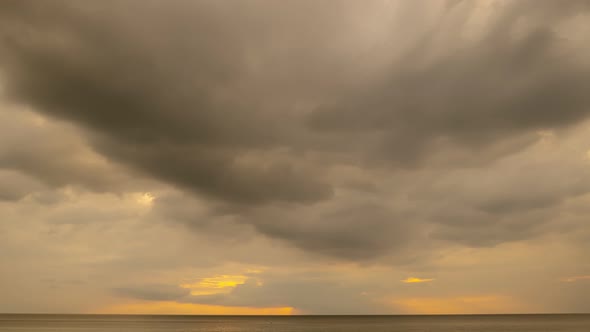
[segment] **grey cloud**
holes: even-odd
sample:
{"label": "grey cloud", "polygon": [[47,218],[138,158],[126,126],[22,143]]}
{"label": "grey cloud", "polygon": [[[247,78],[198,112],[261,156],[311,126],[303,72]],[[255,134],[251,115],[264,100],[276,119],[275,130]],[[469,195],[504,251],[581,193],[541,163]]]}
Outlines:
{"label": "grey cloud", "polygon": [[43,185],[37,181],[21,173],[13,171],[9,171],[0,169],[0,201],[6,200],[7,201],[16,201],[24,198],[28,194],[43,189]]}
{"label": "grey cloud", "polygon": [[176,223],[185,226],[189,229],[205,233],[219,243],[231,244],[232,243],[248,241],[255,235],[251,227],[247,224],[238,222],[233,210],[228,210],[225,205],[216,205],[211,202],[197,199],[190,194],[176,193],[164,194],[159,196],[149,216],[150,220],[154,222]]}
{"label": "grey cloud", "polygon": [[[133,179],[131,172],[127,169],[106,159],[91,148],[74,128],[63,123],[48,121],[41,118],[36,119],[32,113],[9,104],[0,104],[0,170],[10,178],[2,182],[3,189],[21,192],[21,197],[26,194],[41,190],[47,187],[62,187],[68,185],[80,186],[94,191],[105,192],[121,192],[125,187],[125,190],[140,188],[151,181]],[[38,182],[35,186],[32,182]]]}
{"label": "grey cloud", "polygon": [[[338,83],[355,76],[345,65],[365,65],[354,58],[358,55],[341,52],[351,46],[339,38],[348,30],[335,29],[351,21],[357,6],[350,1],[335,5],[314,5],[313,13],[309,12],[310,2],[295,2],[279,5],[256,1],[239,4],[173,2],[166,6],[150,3],[128,2],[106,6],[58,0],[38,7],[16,2],[3,14],[8,18],[4,24],[2,65],[8,95],[42,112],[82,124],[96,132],[95,143],[101,153],[158,178],[195,191],[231,201],[253,203],[273,201],[312,202],[332,197],[332,189],[315,174],[316,164],[303,171],[287,162],[266,159],[265,164],[243,165],[238,158],[256,151],[283,148],[294,151],[323,152],[329,148],[351,152],[353,162],[366,154],[407,165],[425,158],[442,137],[452,144],[479,147],[538,128],[566,126],[586,117],[588,108],[588,72],[557,55],[559,46],[548,25],[538,25],[519,40],[511,36],[518,19],[557,21],[583,7],[578,1],[556,7],[547,2],[505,4],[483,39],[472,43],[444,35],[469,18],[470,10],[452,20],[453,11],[467,3],[456,4],[441,14],[441,32],[426,29],[424,41],[417,38],[408,56],[395,60],[379,78],[364,79],[345,87]],[[304,127],[295,103],[322,104],[308,117],[312,130]],[[441,54],[436,49],[438,34],[449,46],[449,51]],[[301,36],[312,29],[323,29],[307,41]],[[260,73],[264,64],[273,65],[273,73]],[[381,51],[395,59],[390,43]],[[286,16],[308,21],[305,28]],[[340,67],[328,66],[330,56]],[[330,68],[312,72],[305,68]],[[28,38],[17,38],[26,31]],[[420,8],[420,4],[403,6]],[[293,78],[285,82],[283,75]],[[124,13],[135,12],[132,18]]]}
{"label": "grey cloud", "polygon": [[500,244],[528,240],[535,238],[545,233],[543,226],[552,219],[559,215],[553,210],[538,212],[539,211],[519,214],[511,216],[499,216],[465,209],[459,212],[446,211],[433,219],[439,223],[430,234],[431,239],[440,239],[457,243],[472,247],[494,247]]}
{"label": "grey cloud", "polygon": [[578,145],[568,141],[566,136],[548,143],[540,143],[524,152],[499,161],[487,167],[458,169],[447,172],[433,180],[427,189],[419,189],[420,193],[413,193],[419,199],[430,202],[423,210],[423,217],[437,225],[431,235],[438,238],[444,238],[474,246],[493,246],[500,243],[524,240],[548,233],[548,228],[554,228],[558,224],[565,224],[564,215],[571,214],[575,211],[570,204],[584,198],[590,191],[590,170],[588,163],[582,159],[584,152],[581,148],[578,154],[565,147]]}
{"label": "grey cloud", "polygon": [[326,314],[338,314],[387,313],[387,309],[381,304],[371,302],[374,301],[363,294],[363,287],[350,285],[346,286],[334,280],[320,276],[292,275],[270,275],[260,283],[255,279],[248,280],[245,284],[239,285],[228,294],[190,296],[178,300],[182,302],[234,306],[261,307],[274,307],[289,306],[293,307],[301,313]]}
{"label": "grey cloud", "polygon": [[373,203],[351,203],[346,207],[319,207],[315,209],[290,209],[291,213],[285,214],[285,209],[280,207],[263,209],[244,214],[241,220],[253,225],[259,232],[273,238],[281,239],[294,246],[304,250],[328,256],[352,260],[366,260],[376,257],[393,250],[401,251],[409,245],[415,239],[418,225],[412,224],[402,212],[390,209],[382,205]]}
{"label": "grey cloud", "polygon": [[259,277],[254,277],[242,284],[237,286],[228,293],[221,293],[209,295],[191,295],[190,290],[172,285],[142,285],[130,287],[120,287],[112,289],[115,295],[135,299],[157,301],[173,301],[181,303],[188,303],[244,307],[294,307],[298,313],[315,314],[387,313],[387,309],[381,304],[375,302],[364,294],[361,286],[348,287],[324,276],[312,276],[304,274],[294,275],[270,275],[265,275],[262,283]]}
{"label": "grey cloud", "polygon": [[[460,181],[466,183],[457,195],[463,200],[479,211],[497,215],[502,214],[509,215],[524,211],[530,211],[535,209],[550,208],[561,203],[569,198],[579,196],[590,191],[590,169],[582,163],[576,167],[568,168],[568,173],[573,172],[576,176],[568,176],[564,171],[564,163],[559,164],[538,165],[536,170],[532,164],[526,168],[517,170],[512,174],[507,171],[496,170],[493,174],[482,172],[474,172],[470,175],[475,175],[478,180],[479,185],[471,186],[476,183],[469,175],[463,173],[464,178]],[[460,180],[455,177],[455,181]],[[460,184],[456,181],[455,185]]]}
{"label": "grey cloud", "polygon": [[[424,228],[426,219],[422,220],[414,207],[401,204],[394,206],[390,205],[394,198],[365,197],[366,191],[361,194],[341,194],[340,199],[309,205],[274,204],[261,207],[236,207],[222,204],[218,205],[186,195],[166,195],[158,199],[150,216],[153,221],[175,222],[198,234],[202,233],[206,234],[217,243],[231,246],[247,244],[263,236],[273,248],[290,251],[302,251],[303,256],[296,258],[301,260],[318,259],[328,262],[338,260],[353,262],[384,263],[383,256],[387,264],[408,265],[428,258],[426,252],[433,246],[419,242],[428,238]],[[238,257],[241,262],[257,263],[271,261],[277,264],[276,257],[270,253],[260,256],[246,256],[235,253],[228,258]]]}
{"label": "grey cloud", "polygon": [[178,287],[179,286],[161,285],[146,285],[140,286],[121,287],[113,289],[114,293],[121,296],[144,300],[155,301],[165,301],[174,300],[189,295],[190,291],[191,290]]}
{"label": "grey cloud", "polygon": [[[199,197],[213,198],[217,213],[304,251],[345,259],[362,261],[407,250],[429,230],[433,239],[445,239],[473,246],[490,245],[532,237],[554,214],[564,199],[587,193],[586,170],[567,166],[585,180],[565,180],[554,190],[555,183],[537,184],[534,179],[552,174],[552,164],[535,172],[516,169],[505,183],[493,168],[498,160],[532,147],[538,129],[566,129],[587,118],[590,111],[590,72],[564,51],[567,42],[558,38],[555,30],[561,23],[588,7],[585,1],[533,1],[501,2],[484,25],[482,37],[470,39],[462,35],[477,6],[474,2],[450,2],[430,18],[429,2],[398,2],[395,13],[381,17],[382,25],[367,24],[379,11],[376,3],[295,1],[289,2],[251,1],[237,2],[199,1],[93,3],[8,1],[1,11],[0,67],[6,96],[50,117],[74,124],[87,142],[71,144],[64,135],[54,140],[28,133],[0,134],[8,142],[0,155],[0,166],[26,173],[54,186],[76,183],[98,190],[129,189],[128,177],[154,178]],[[331,173],[336,166],[359,166],[372,182],[362,199],[349,195],[344,181]],[[162,201],[155,211],[197,227],[214,224],[213,212],[179,208]],[[474,173],[453,174],[458,166],[478,166]],[[105,158],[105,164],[88,162],[88,151]],[[490,166],[493,182],[476,185]],[[404,206],[396,202],[406,195],[413,201]],[[410,23],[418,32],[403,37]],[[461,180],[476,184],[471,187],[461,185]],[[81,146],[89,149],[80,155]]]}
{"label": "grey cloud", "polygon": [[[297,173],[291,166],[269,162],[265,166],[241,167],[235,158],[245,152],[244,147],[270,147],[279,145],[278,132],[288,123],[289,115],[269,114],[278,105],[270,105],[263,98],[271,92],[260,86],[251,91],[243,87],[249,53],[260,41],[254,35],[262,26],[256,20],[274,20],[275,11],[283,14],[283,9],[270,6],[268,16],[252,13],[243,16],[224,10],[224,6],[206,2],[189,4],[180,2],[161,8],[140,5],[136,2],[122,3],[123,8],[109,7],[86,11],[67,1],[44,6],[38,12],[24,5],[24,9],[11,12],[4,34],[2,68],[6,78],[8,95],[51,115],[78,122],[104,135],[105,139],[97,144],[102,152],[167,181],[229,200],[265,201],[271,199],[290,201],[312,201],[330,196],[330,188],[312,177]],[[130,20],[115,13],[136,9],[138,17]],[[23,39],[17,37],[29,30],[31,38]],[[51,13],[60,16],[60,20],[51,19]],[[47,46],[47,40],[60,40]],[[229,27],[228,22],[241,29]],[[249,13],[254,8],[245,7]]]}
{"label": "grey cloud", "polygon": [[265,165],[258,162],[252,163],[240,163],[238,159],[241,151],[221,151],[196,145],[157,144],[123,145],[118,142],[109,142],[108,145],[103,141],[98,148],[110,156],[126,162],[149,174],[157,174],[160,179],[176,184],[180,187],[198,193],[205,193],[237,203],[265,203],[270,201],[311,202],[328,198],[332,195],[332,189],[325,183],[314,177],[310,170],[299,169],[292,165],[280,161]]}
{"label": "grey cloud", "polygon": [[[562,9],[549,2],[520,2],[503,3],[503,9],[482,39],[475,42],[462,41],[459,34],[445,39],[447,49],[441,55],[434,42],[417,44],[408,57],[393,65],[381,80],[361,87],[359,93],[346,96],[338,103],[324,105],[309,116],[309,125],[318,131],[344,135],[350,132],[361,138],[379,135],[375,152],[380,156],[405,165],[423,162],[433,150],[441,147],[439,142],[444,139],[452,144],[470,147],[473,154],[486,154],[489,146],[507,138],[541,129],[558,128],[574,124],[587,117],[590,109],[590,100],[586,92],[590,83],[590,72],[584,67],[577,64],[560,50],[562,43],[545,21],[539,22],[540,17],[556,24],[560,17],[588,8],[579,2],[564,1]],[[536,24],[522,37],[514,37],[517,24],[525,20],[531,20]],[[429,34],[436,36],[436,29],[446,30],[459,23],[443,19],[442,26],[435,26]]]}

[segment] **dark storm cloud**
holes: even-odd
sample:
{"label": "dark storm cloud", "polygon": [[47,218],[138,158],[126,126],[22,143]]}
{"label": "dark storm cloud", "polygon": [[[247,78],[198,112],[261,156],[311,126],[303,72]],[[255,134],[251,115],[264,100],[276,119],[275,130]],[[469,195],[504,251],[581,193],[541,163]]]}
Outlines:
{"label": "dark storm cloud", "polygon": [[90,148],[84,142],[80,140],[78,132],[73,128],[62,123],[52,123],[40,118],[35,118],[33,114],[24,110],[14,109],[14,105],[2,105],[5,109],[0,110],[0,173],[4,171],[7,179],[1,183],[5,191],[19,192],[18,197],[22,197],[27,194],[48,187],[62,187],[68,185],[80,186],[93,191],[106,192],[118,192],[142,187],[141,182],[131,178],[129,171],[124,168],[110,162]]}
{"label": "dark storm cloud", "polygon": [[124,145],[117,141],[111,141],[107,143],[103,140],[97,148],[112,157],[136,166],[149,174],[156,174],[159,178],[176,184],[183,188],[199,193],[203,192],[238,203],[263,203],[269,201],[311,202],[331,197],[332,191],[328,186],[308,171],[287,163],[278,161],[267,165],[260,165],[258,161],[254,163],[242,163],[238,160],[240,153],[239,149],[219,149],[189,144],[179,144],[159,143],[128,145]]}
{"label": "dark storm cloud", "polygon": [[330,207],[299,211],[294,208],[289,216],[284,214],[284,210],[279,207],[275,209],[270,208],[255,211],[251,214],[245,214],[242,218],[257,229],[261,233],[271,237],[281,239],[294,246],[304,250],[328,256],[356,260],[366,260],[379,256],[392,250],[400,251],[411,243],[416,235],[416,224],[412,224],[402,212],[393,210],[381,205],[368,203],[362,204],[356,202],[344,207]]}
{"label": "dark storm cloud", "polygon": [[[551,2],[546,1],[534,2],[501,2],[500,13],[482,39],[475,42],[463,41],[460,34],[447,37],[443,42],[448,49],[441,51],[435,48],[436,29],[445,29],[445,25],[465,24],[444,20],[398,62],[394,63],[381,80],[359,88],[359,93],[344,97],[341,102],[323,106],[311,114],[308,124],[317,130],[336,134],[354,132],[357,137],[381,135],[377,151],[381,157],[405,164],[412,164],[425,158],[444,142],[471,147],[473,154],[480,154],[482,148],[514,136],[535,130],[571,125],[587,117],[590,111],[590,96],[586,93],[590,87],[590,71],[570,61],[562,49],[562,40],[556,36],[549,23],[555,24],[563,16],[589,7],[578,1]],[[518,36],[519,23],[531,21],[523,36]],[[541,18],[548,21],[538,22]]]}
{"label": "dark storm cloud", "polygon": [[[264,98],[272,99],[272,91],[257,91],[258,95],[241,92],[248,83],[248,53],[257,47],[256,33],[262,26],[252,20],[260,19],[255,13],[240,15],[212,2],[193,4],[178,2],[162,8],[141,2],[128,2],[106,8],[77,8],[76,2],[51,2],[38,7],[15,3],[6,11],[2,47],[3,72],[6,78],[8,95],[50,115],[78,122],[100,134],[97,145],[102,152],[157,177],[185,187],[230,200],[259,202],[268,200],[311,201],[328,197],[331,189],[312,176],[300,173],[290,165],[268,161],[264,165],[242,166],[235,159],[248,152],[244,147],[272,147],[281,143],[276,136],[288,114],[267,116],[269,105],[265,105]],[[136,17],[121,15],[126,11],[136,11]]]}
{"label": "dark storm cloud", "polygon": [[[0,66],[5,95],[51,117],[62,119],[81,127],[96,152],[141,174],[166,182],[193,194],[212,198],[239,222],[303,250],[351,260],[365,260],[408,248],[430,228],[432,239],[441,238],[473,246],[494,244],[532,237],[555,211],[544,214],[539,208],[559,206],[565,197],[574,197],[587,192],[585,182],[568,182],[558,191],[540,185],[534,193],[515,190],[512,182],[490,194],[487,187],[467,188],[447,173],[440,176],[450,182],[437,185],[436,174],[427,172],[441,163],[450,170],[476,159],[483,168],[536,142],[538,129],[566,129],[590,115],[590,70],[575,61],[556,29],[559,24],[588,8],[586,1],[508,1],[495,3],[479,37],[469,38],[463,36],[478,2],[452,1],[429,23],[429,2],[399,2],[392,17],[381,17],[382,25],[369,24],[381,10],[367,9],[382,2],[242,1],[175,1],[167,2],[137,1],[84,3],[77,1],[7,1],[0,10]],[[61,157],[47,141],[0,155],[1,166],[33,174],[48,184],[84,183],[91,188],[114,188],[121,181],[101,169]],[[338,166],[362,167],[368,181],[367,204],[348,194],[343,177],[330,174]],[[415,194],[407,206],[389,206],[407,192]],[[376,183],[399,179],[388,191]],[[177,217],[199,227],[199,218]],[[548,166],[534,176],[542,177],[550,172]],[[401,180],[401,171],[412,179]],[[403,33],[410,25],[415,33]],[[50,161],[41,168],[39,160]],[[478,183],[476,174],[469,183]]]}

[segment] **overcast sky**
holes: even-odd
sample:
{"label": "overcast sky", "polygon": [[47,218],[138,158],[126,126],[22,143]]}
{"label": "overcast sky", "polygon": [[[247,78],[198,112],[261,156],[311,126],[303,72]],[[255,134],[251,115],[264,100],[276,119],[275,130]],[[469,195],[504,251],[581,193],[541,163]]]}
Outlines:
{"label": "overcast sky", "polygon": [[60,1],[2,0],[0,12],[0,312],[271,314],[345,314],[590,312],[590,1],[582,0],[445,1],[343,0]]}

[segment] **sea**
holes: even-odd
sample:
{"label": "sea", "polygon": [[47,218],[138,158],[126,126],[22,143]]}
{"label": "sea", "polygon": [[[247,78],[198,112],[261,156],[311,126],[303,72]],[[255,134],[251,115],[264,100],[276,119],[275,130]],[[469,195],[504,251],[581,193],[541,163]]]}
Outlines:
{"label": "sea", "polygon": [[526,332],[590,332],[590,314],[538,315],[479,315],[393,316],[199,316],[135,315],[62,315],[0,314],[0,332],[103,332],[255,332],[432,332],[509,332],[513,331]]}

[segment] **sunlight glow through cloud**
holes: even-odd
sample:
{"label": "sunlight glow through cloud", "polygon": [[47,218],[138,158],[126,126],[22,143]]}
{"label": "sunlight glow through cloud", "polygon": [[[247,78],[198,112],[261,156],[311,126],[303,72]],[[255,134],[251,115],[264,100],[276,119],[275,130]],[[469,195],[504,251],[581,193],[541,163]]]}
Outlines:
{"label": "sunlight glow through cloud", "polygon": [[412,277],[408,277],[408,278],[401,280],[401,282],[406,283],[426,283],[434,281],[436,279],[430,278],[422,278]]}
{"label": "sunlight glow through cloud", "polygon": [[201,279],[195,283],[182,284],[180,287],[190,289],[191,291],[191,295],[208,295],[222,293],[226,293],[230,291],[237,286],[243,284],[248,280],[248,276],[240,275],[219,275],[211,277],[206,277]]}

